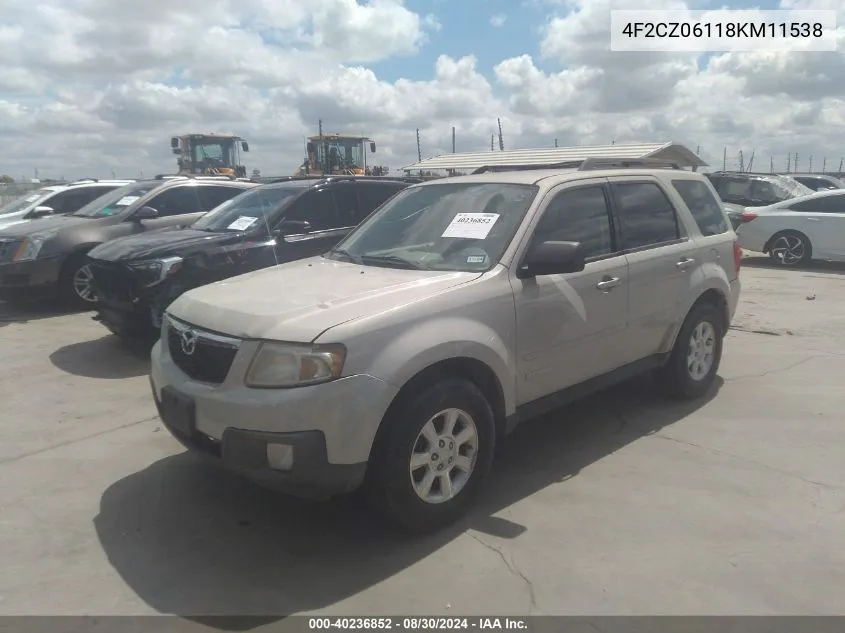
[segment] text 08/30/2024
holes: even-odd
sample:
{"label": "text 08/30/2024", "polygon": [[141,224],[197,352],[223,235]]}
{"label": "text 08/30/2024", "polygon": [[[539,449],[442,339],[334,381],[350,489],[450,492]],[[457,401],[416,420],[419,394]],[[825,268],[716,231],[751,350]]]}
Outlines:
{"label": "text 08/30/2024", "polygon": [[836,51],[836,11],[832,10],[694,10],[611,10],[611,51],[625,52],[640,51],[685,52],[732,52],[765,50],[778,51]]}

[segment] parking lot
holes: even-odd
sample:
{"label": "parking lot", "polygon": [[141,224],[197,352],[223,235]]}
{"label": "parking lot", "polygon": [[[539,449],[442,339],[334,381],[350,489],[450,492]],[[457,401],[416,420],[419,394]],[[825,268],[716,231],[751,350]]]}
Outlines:
{"label": "parking lot", "polygon": [[762,257],[744,259],[742,301],[726,343],[717,389],[697,404],[668,404],[654,395],[648,378],[632,382],[524,426],[503,443],[482,506],[456,527],[424,538],[396,535],[369,515],[354,496],[323,505],[282,498],[197,462],[160,426],[150,394],[145,356],[122,346],[87,314],[56,315],[40,309],[24,312],[0,305],[2,412],[0,416],[0,538],[4,552],[0,583],[1,614],[370,614],[843,614],[845,577],[845,425],[842,389],[845,319],[845,266],[821,265],[809,270],[773,270]]}

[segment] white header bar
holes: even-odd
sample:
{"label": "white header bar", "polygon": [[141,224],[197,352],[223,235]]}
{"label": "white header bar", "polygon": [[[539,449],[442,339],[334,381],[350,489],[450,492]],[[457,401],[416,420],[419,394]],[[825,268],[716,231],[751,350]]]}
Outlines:
{"label": "white header bar", "polygon": [[611,51],[626,52],[649,51],[672,52],[714,52],[771,50],[776,51],[837,51],[836,10],[827,10],[611,10]]}

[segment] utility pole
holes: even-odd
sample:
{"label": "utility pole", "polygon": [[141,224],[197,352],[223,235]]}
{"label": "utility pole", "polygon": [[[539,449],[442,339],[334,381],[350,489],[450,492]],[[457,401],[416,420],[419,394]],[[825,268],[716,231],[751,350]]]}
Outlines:
{"label": "utility pole", "polygon": [[491,152],[494,151],[495,133],[491,134]]}
{"label": "utility pole", "polygon": [[554,147],[557,148],[558,148],[558,140],[556,137],[554,140]]}
{"label": "utility pole", "polygon": [[838,173],[842,173],[843,167],[843,159],[841,159],[840,162],[839,166]]}
{"label": "utility pole", "polygon": [[809,173],[812,173],[813,157],[811,154],[809,157]]}
{"label": "utility pole", "polygon": [[327,145],[324,140],[322,122],[319,118],[318,125],[318,129],[319,141],[322,155],[322,159],[318,161],[318,167],[322,167],[324,175],[329,175],[331,171],[331,162],[328,157],[328,150]]}
{"label": "utility pole", "polygon": [[456,153],[456,130],[455,126],[452,126],[452,154]]}
{"label": "utility pole", "polygon": [[416,128],[416,136],[418,155],[418,162],[422,162],[421,151],[420,130]]}
{"label": "utility pole", "polygon": [[774,173],[774,165],[773,156],[770,156],[770,173]]}
{"label": "utility pole", "polygon": [[723,149],[723,170],[721,171],[726,171],[726,165],[727,149],[725,146]]}
{"label": "utility pole", "polygon": [[744,173],[745,169],[743,151],[739,149],[739,171]]}
{"label": "utility pole", "polygon": [[502,130],[501,119],[497,118],[498,129],[499,141],[499,147],[500,151],[504,151],[504,147]]}
{"label": "utility pole", "polygon": [[822,173],[825,173],[826,171],[826,156],[825,158],[824,156],[823,161]]}
{"label": "utility pole", "polygon": [[788,154],[787,159],[787,173],[791,173],[791,154]]}
{"label": "utility pole", "polygon": [[799,169],[799,161],[798,163],[799,157],[799,155],[796,151],[794,158],[794,168],[797,173]]}

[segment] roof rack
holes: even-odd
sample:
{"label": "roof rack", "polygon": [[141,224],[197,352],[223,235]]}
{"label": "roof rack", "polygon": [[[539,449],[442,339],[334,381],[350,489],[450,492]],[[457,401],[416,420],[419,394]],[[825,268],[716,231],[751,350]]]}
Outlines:
{"label": "roof rack", "polygon": [[602,157],[546,164],[516,164],[512,165],[500,164],[484,166],[474,170],[471,174],[512,171],[526,171],[568,169],[580,171],[586,171],[602,169],[613,169],[628,168],[632,169],[643,168],[652,168],[681,170],[682,168],[677,162],[647,158],[639,159]]}

